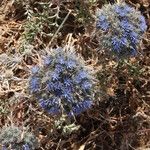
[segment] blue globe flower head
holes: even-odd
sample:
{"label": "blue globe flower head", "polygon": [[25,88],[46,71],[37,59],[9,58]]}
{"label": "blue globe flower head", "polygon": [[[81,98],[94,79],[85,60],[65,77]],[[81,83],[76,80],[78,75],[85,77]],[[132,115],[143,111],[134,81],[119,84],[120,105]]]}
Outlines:
{"label": "blue globe flower head", "polygon": [[39,67],[38,72],[37,70],[36,75],[32,70],[31,76],[29,82],[29,87],[31,95],[36,98],[39,103],[40,106],[49,113],[55,115],[59,114],[64,113],[69,115],[73,113],[76,115],[88,109],[92,106],[93,100],[95,79],[94,76],[94,69],[91,67],[87,66],[85,62],[82,57],[76,54],[74,48],[72,47],[68,47],[70,48],[61,48],[50,50],[50,54],[42,58],[51,58],[50,59],[49,63],[45,63],[45,59],[43,61],[43,65]]}
{"label": "blue globe flower head", "polygon": [[116,56],[119,58],[126,58],[134,55],[134,57],[137,53],[138,46],[141,40],[144,33],[147,29],[147,27],[145,19],[143,15],[137,10],[125,3],[115,3],[114,5],[108,4],[105,5],[98,11],[97,16],[97,20],[96,27],[98,32],[96,33],[99,41],[100,48],[101,48],[110,52],[110,51]]}

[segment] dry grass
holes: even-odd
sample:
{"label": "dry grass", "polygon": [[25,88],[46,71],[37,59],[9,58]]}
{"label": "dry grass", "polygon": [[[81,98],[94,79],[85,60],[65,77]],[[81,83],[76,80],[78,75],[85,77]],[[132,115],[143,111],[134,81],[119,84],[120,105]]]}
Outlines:
{"label": "dry grass", "polygon": [[[59,13],[60,17],[58,21],[59,26],[54,31],[52,37],[46,38],[39,33],[34,37],[34,41],[28,45],[25,45],[26,50],[22,51],[22,42],[23,32],[25,31],[24,26],[28,20],[26,15],[24,13],[26,7],[21,5],[17,5],[8,0],[3,0],[0,4],[0,78],[0,127],[14,123],[19,126],[28,126],[31,131],[36,135],[39,140],[40,144],[39,150],[72,150],[115,150],[146,150],[150,149],[150,65],[150,27],[148,30],[139,49],[140,49],[141,54],[136,57],[131,59],[120,65],[114,59],[102,52],[97,54],[98,43],[93,35],[94,24],[88,21],[87,17],[91,17],[91,21],[95,20],[93,16],[97,7],[101,7],[104,3],[104,1],[96,1],[95,3],[71,1],[67,1],[53,0],[52,8],[59,7],[60,11]],[[77,50],[87,61],[87,63],[94,64],[95,69],[98,69],[98,80],[99,78],[98,88],[100,92],[96,95],[98,100],[94,106],[89,110],[69,121],[81,127],[68,135],[64,135],[61,130],[54,128],[54,121],[58,119],[48,114],[42,110],[34,99],[31,99],[27,89],[27,83],[30,72],[30,68],[35,64],[40,63],[42,54],[45,52],[44,48],[61,46],[65,45],[71,33],[71,38]],[[141,11],[147,19],[147,24],[150,25],[149,9],[148,8],[148,1],[137,0],[137,2],[133,1],[126,1],[141,10]],[[27,3],[30,9],[38,12],[42,11],[39,4],[34,3],[35,1],[31,4]],[[43,33],[48,33],[46,26],[42,30]],[[87,12],[84,15],[83,10]]]}

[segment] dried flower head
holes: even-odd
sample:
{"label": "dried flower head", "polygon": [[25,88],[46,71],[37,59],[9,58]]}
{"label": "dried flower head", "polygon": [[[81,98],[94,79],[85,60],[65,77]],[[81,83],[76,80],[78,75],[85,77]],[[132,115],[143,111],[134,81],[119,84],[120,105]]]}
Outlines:
{"label": "dried flower head", "polygon": [[75,51],[73,47],[69,47],[69,49],[63,48],[58,48],[50,51],[51,54],[46,56],[45,57],[43,61],[43,65],[39,67],[40,66],[34,66],[32,69],[32,74],[29,83],[29,88],[32,94],[38,101],[41,107],[43,108],[51,114],[58,114],[62,113],[62,112],[70,115],[75,114],[79,114],[87,109],[91,107],[93,99],[93,88],[94,80],[93,71],[92,67],[87,67],[83,59],[75,53]]}
{"label": "dried flower head", "polygon": [[31,133],[24,131],[23,131],[19,128],[15,126],[11,126],[7,127],[3,127],[1,130],[0,135],[0,142],[2,145],[4,150],[7,150],[7,148],[17,150],[33,150],[37,148],[38,146],[38,142],[34,135]]}
{"label": "dried flower head", "polygon": [[109,4],[103,6],[102,9],[98,11],[97,18],[97,22],[96,26],[100,33],[100,35],[98,31],[98,38],[100,38],[99,41],[101,48],[107,49],[110,50],[116,55],[120,58],[120,57],[133,56],[137,54],[137,46],[139,43],[143,35],[147,28],[146,21],[145,23],[145,18],[142,16],[140,12],[126,4],[127,3],[117,3],[113,5]]}

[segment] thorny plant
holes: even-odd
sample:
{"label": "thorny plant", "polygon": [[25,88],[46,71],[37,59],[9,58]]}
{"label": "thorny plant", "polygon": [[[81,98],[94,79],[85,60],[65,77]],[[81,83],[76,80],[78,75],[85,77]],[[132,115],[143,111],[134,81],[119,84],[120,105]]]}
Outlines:
{"label": "thorny plant", "polygon": [[131,7],[125,3],[117,3],[112,5],[110,4],[104,5],[101,10],[98,11],[97,16],[97,22],[96,26],[98,30],[96,31],[98,35],[98,39],[100,46],[100,50],[102,49],[107,50],[115,54],[118,58],[122,58],[130,56],[134,56],[138,53],[137,48],[141,40],[143,35],[145,32],[147,28],[146,22],[144,16],[138,11]]}
{"label": "thorny plant", "polygon": [[33,150],[37,148],[38,146],[38,142],[36,138],[33,134],[28,132],[29,131],[23,130],[22,131],[19,127],[12,125],[13,126],[4,127],[1,129],[0,134],[0,142],[2,145],[2,149],[5,150],[13,149],[16,150]]}
{"label": "thorny plant", "polygon": [[58,114],[63,112],[63,113],[71,115],[75,114],[77,115],[89,108],[90,108],[93,102],[94,98],[94,86],[95,82],[94,71],[92,67],[86,65],[84,61],[81,57],[77,55],[73,47],[69,47],[67,46],[63,48],[52,49],[54,50],[48,51],[51,53],[47,56],[43,56],[45,57],[42,66],[34,66],[32,69],[32,73],[31,77],[29,81],[29,91],[30,89],[32,95],[38,100],[40,105],[51,114]]}
{"label": "thorny plant", "polygon": [[23,34],[22,42],[22,46],[23,50],[25,50],[27,45],[33,44],[36,40],[43,46],[42,41],[46,39],[51,39],[56,31],[56,30],[59,26],[61,19],[59,16],[60,10],[60,6],[54,6],[51,2],[43,3],[39,3],[41,2],[37,3],[40,5],[41,9],[42,10],[37,10],[37,12],[33,12],[29,15],[28,20],[24,26],[25,30]]}
{"label": "thorny plant", "polygon": [[[19,70],[22,63],[23,57],[20,55],[18,55],[14,56],[5,54],[1,54],[0,57],[0,66],[2,67],[0,71],[1,75],[0,80],[0,86],[1,92],[0,94],[8,94],[10,92],[17,92],[22,89],[21,84],[24,84],[26,81],[26,79],[22,77],[16,75],[15,73],[17,70],[18,68]],[[14,87],[15,82],[18,82],[18,86],[16,87]],[[28,68],[24,68],[25,71]],[[18,90],[15,90],[16,89]]]}

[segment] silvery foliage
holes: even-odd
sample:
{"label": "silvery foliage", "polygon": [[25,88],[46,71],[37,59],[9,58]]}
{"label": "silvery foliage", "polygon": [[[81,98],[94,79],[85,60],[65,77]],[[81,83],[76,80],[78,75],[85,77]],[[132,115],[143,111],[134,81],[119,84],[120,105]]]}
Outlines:
{"label": "silvery foliage", "polygon": [[23,131],[19,128],[15,126],[7,126],[9,127],[4,127],[1,129],[0,136],[0,142],[2,145],[3,150],[9,150],[7,149],[18,150],[33,150],[38,147],[38,142],[35,136],[31,133],[24,131]]}

